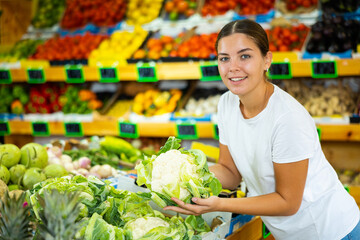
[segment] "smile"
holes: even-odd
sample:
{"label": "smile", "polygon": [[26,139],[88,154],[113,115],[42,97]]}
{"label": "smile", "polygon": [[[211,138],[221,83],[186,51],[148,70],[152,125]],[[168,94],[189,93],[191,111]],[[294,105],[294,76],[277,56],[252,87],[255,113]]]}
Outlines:
{"label": "smile", "polygon": [[230,80],[235,82],[243,80],[247,78],[246,76],[241,78],[236,77],[238,78],[229,78]]}

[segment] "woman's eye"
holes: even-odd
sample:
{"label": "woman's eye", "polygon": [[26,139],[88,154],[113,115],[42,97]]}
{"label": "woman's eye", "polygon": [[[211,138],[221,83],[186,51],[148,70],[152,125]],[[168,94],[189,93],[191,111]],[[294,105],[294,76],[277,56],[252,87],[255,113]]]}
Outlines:
{"label": "woman's eye", "polygon": [[250,55],[246,54],[242,54],[244,55],[241,55],[241,59],[246,59],[250,58]]}
{"label": "woman's eye", "polygon": [[224,62],[228,60],[230,58],[226,57],[221,57],[218,59],[222,62]]}

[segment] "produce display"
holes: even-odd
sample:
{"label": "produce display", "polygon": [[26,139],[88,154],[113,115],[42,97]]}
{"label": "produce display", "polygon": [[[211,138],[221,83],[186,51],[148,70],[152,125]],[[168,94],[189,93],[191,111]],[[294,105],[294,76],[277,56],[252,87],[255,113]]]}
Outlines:
{"label": "produce display", "polygon": [[338,115],[347,116],[354,112],[357,108],[356,103],[356,94],[349,85],[332,85],[326,88],[322,83],[314,84],[310,87],[303,83],[294,81],[284,81],[284,88],[287,92],[293,96],[301,103],[302,103],[312,116],[325,116]]}
{"label": "produce display", "polygon": [[66,0],[66,7],[64,15],[61,21],[61,27],[65,29],[74,29],[82,27],[89,23],[91,23],[97,26],[111,26],[119,22],[124,18],[126,10],[126,0],[96,0],[92,1],[74,0]]}
{"label": "produce display", "polygon": [[125,31],[117,31],[113,33],[109,39],[105,40],[100,44],[98,48],[91,52],[89,59],[89,66],[98,66],[98,62],[105,66],[111,66],[114,64],[122,65],[126,65],[126,59],[129,59],[133,54],[141,45],[144,41],[147,35],[147,32],[139,26],[135,26],[133,32]]}
{"label": "produce display", "polygon": [[30,39],[24,39],[26,40],[21,40],[16,43],[9,51],[4,53],[0,53],[0,60],[6,61],[10,62],[28,58],[33,55],[36,51],[37,46],[43,43],[43,40],[38,39],[34,40]]}
{"label": "produce display", "polygon": [[136,0],[130,0],[128,2],[126,14],[126,23],[130,25],[140,25],[148,23],[155,19],[159,16],[161,8],[162,8],[163,0],[148,1]]}
{"label": "produce display", "polygon": [[195,14],[197,6],[197,4],[196,0],[167,0],[164,7],[168,19],[174,21],[181,19],[183,19],[191,16]]}
{"label": "produce display", "polygon": [[201,11],[202,16],[213,16],[222,15],[231,10],[235,10],[238,14],[243,15],[249,15],[264,14],[268,12],[269,10],[274,8],[275,0],[257,0],[253,1],[239,0],[228,0],[224,1],[218,0],[206,0],[204,5]]}
{"label": "produce display", "polygon": [[142,92],[137,94],[134,99],[134,103],[132,107],[133,112],[139,115],[143,115],[149,117],[156,115],[162,115],[160,114],[170,113],[174,111],[181,97],[182,93],[179,89],[173,89],[169,91],[149,90],[145,91],[147,92]]}
{"label": "produce display", "polygon": [[45,43],[38,46],[35,53],[29,58],[32,59],[58,60],[84,59],[88,59],[89,55],[92,50],[96,49],[103,40],[107,39],[107,36],[101,35],[94,35],[89,33],[85,33],[84,35],[69,36],[63,37],[55,37],[48,40]]}
{"label": "produce display", "polygon": [[318,5],[318,0],[299,0],[295,1],[287,0],[282,0],[277,2],[277,9],[279,9],[279,11],[285,14],[290,13],[294,13],[298,14],[303,13],[307,13],[317,9]]}
{"label": "produce display", "polygon": [[29,96],[26,89],[20,85],[16,85],[12,87],[10,85],[10,87],[6,85],[2,85],[1,87],[0,85],[0,99],[2,99],[2,103],[0,106],[0,113],[8,113],[21,114],[25,112],[24,106],[28,103],[29,99]]}
{"label": "produce display", "polygon": [[137,183],[140,186],[144,184],[151,190],[151,198],[158,206],[163,207],[170,205],[176,205],[171,199],[173,196],[189,204],[192,197],[198,197],[207,198],[211,194],[216,196],[221,192],[222,188],[221,184],[217,178],[209,170],[207,164],[206,155],[200,150],[193,149],[185,150],[181,148],[181,140],[174,137],[169,137],[167,141],[157,154],[147,157],[136,166],[138,176]]}
{"label": "produce display", "polygon": [[343,185],[348,186],[350,185],[355,186],[360,186],[360,173],[356,171],[347,169],[346,170],[344,169],[341,170],[337,169],[336,171],[339,177],[339,179]]}
{"label": "produce display", "polygon": [[357,51],[357,46],[360,42],[359,31],[360,26],[360,22],[354,19],[350,19],[346,20],[340,16],[333,16],[324,14],[321,19],[311,26],[311,36],[309,41],[306,46],[306,50],[311,53],[318,53],[325,52],[336,53],[343,52],[349,50]]}
{"label": "produce display", "polygon": [[201,117],[208,114],[216,114],[217,112],[217,107],[221,94],[216,94],[218,95],[213,95],[206,98],[201,98],[197,100],[194,97],[190,98],[184,109],[180,109],[178,112],[174,112],[177,117],[192,117],[190,116],[197,117]]}
{"label": "produce display", "polygon": [[195,35],[180,44],[177,50],[177,56],[182,58],[189,57],[206,59],[207,58],[215,58],[216,55],[215,46],[216,39],[218,34],[216,33],[210,33],[212,34],[207,34]]}
{"label": "produce display", "polygon": [[269,50],[274,52],[278,51],[282,52],[283,51],[301,51],[303,45],[310,29],[303,24],[300,24],[296,26],[276,26],[266,31],[269,39]]}
{"label": "produce display", "polygon": [[37,3],[35,16],[33,18],[31,22],[34,27],[39,29],[51,27],[58,23],[60,20],[62,16],[65,9],[65,0],[38,0]]}
{"label": "produce display", "polygon": [[161,57],[175,57],[178,55],[176,50],[178,47],[181,40],[181,39],[178,35],[177,39],[170,36],[166,36],[164,35],[158,38],[154,37],[149,38],[146,43],[146,48],[141,48],[137,50],[136,51],[133,55],[134,60],[135,59],[141,59],[145,58],[152,59],[158,59]]}
{"label": "produce display", "polygon": [[320,5],[322,10],[326,13],[346,13],[355,12],[359,9],[360,5],[359,1],[346,0],[342,0],[340,5],[337,0],[320,0]]}

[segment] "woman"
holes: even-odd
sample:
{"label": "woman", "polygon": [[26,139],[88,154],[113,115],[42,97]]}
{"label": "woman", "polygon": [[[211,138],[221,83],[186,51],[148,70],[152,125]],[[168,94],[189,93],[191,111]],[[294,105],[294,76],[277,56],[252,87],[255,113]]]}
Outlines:
{"label": "woman", "polygon": [[229,23],[220,31],[216,44],[218,56],[218,67],[222,80],[229,90],[221,98],[218,105],[220,154],[218,164],[212,166],[211,170],[221,182],[224,188],[235,189],[243,178],[249,191],[247,198],[220,198],[213,196],[207,199],[192,198],[193,204],[185,204],[177,199],[173,199],[179,206],[168,206],[163,209],[176,211],[180,213],[197,215],[213,211],[224,211],[242,214],[259,215],[276,239],[328,239],[356,239],[360,239],[359,210],[354,200],[346,191],[338,179],[337,174],[326,159],[322,151],[314,121],[302,105],[284,91],[266,80],[266,73],[271,65],[272,54],[269,50],[267,35],[260,25],[250,20],[240,20]]}

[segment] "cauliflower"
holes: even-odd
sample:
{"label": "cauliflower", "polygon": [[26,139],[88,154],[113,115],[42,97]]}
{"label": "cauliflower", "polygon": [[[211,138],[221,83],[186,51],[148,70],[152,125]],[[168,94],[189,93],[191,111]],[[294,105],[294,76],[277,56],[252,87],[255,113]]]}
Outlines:
{"label": "cauliflower", "polygon": [[134,240],[139,239],[142,237],[151,230],[157,227],[170,227],[169,223],[158,217],[149,217],[145,218],[139,218],[129,222],[126,226],[126,228],[130,229],[132,233],[132,236]]}
{"label": "cauliflower", "polygon": [[209,197],[211,192],[214,195],[218,195],[223,188],[217,178],[209,171],[205,154],[200,150],[193,149],[189,150],[180,149],[180,140],[170,136],[165,144],[156,155],[151,156],[151,158],[147,157],[135,167],[138,175],[137,184],[140,186],[144,184],[151,190],[151,198],[158,206],[163,207],[176,204],[170,198],[175,197],[187,203],[190,203],[193,196],[198,197]]}
{"label": "cauliflower", "polygon": [[[175,185],[181,181],[182,172],[192,176],[199,178],[199,175],[196,171],[196,165],[192,163],[188,160],[189,155],[183,154],[178,150],[173,149],[161,154],[157,157],[153,163],[152,178],[151,184],[152,190],[161,193],[166,186],[171,185]],[[180,199],[183,200],[187,198],[190,194],[190,193],[185,186],[180,186]]]}

